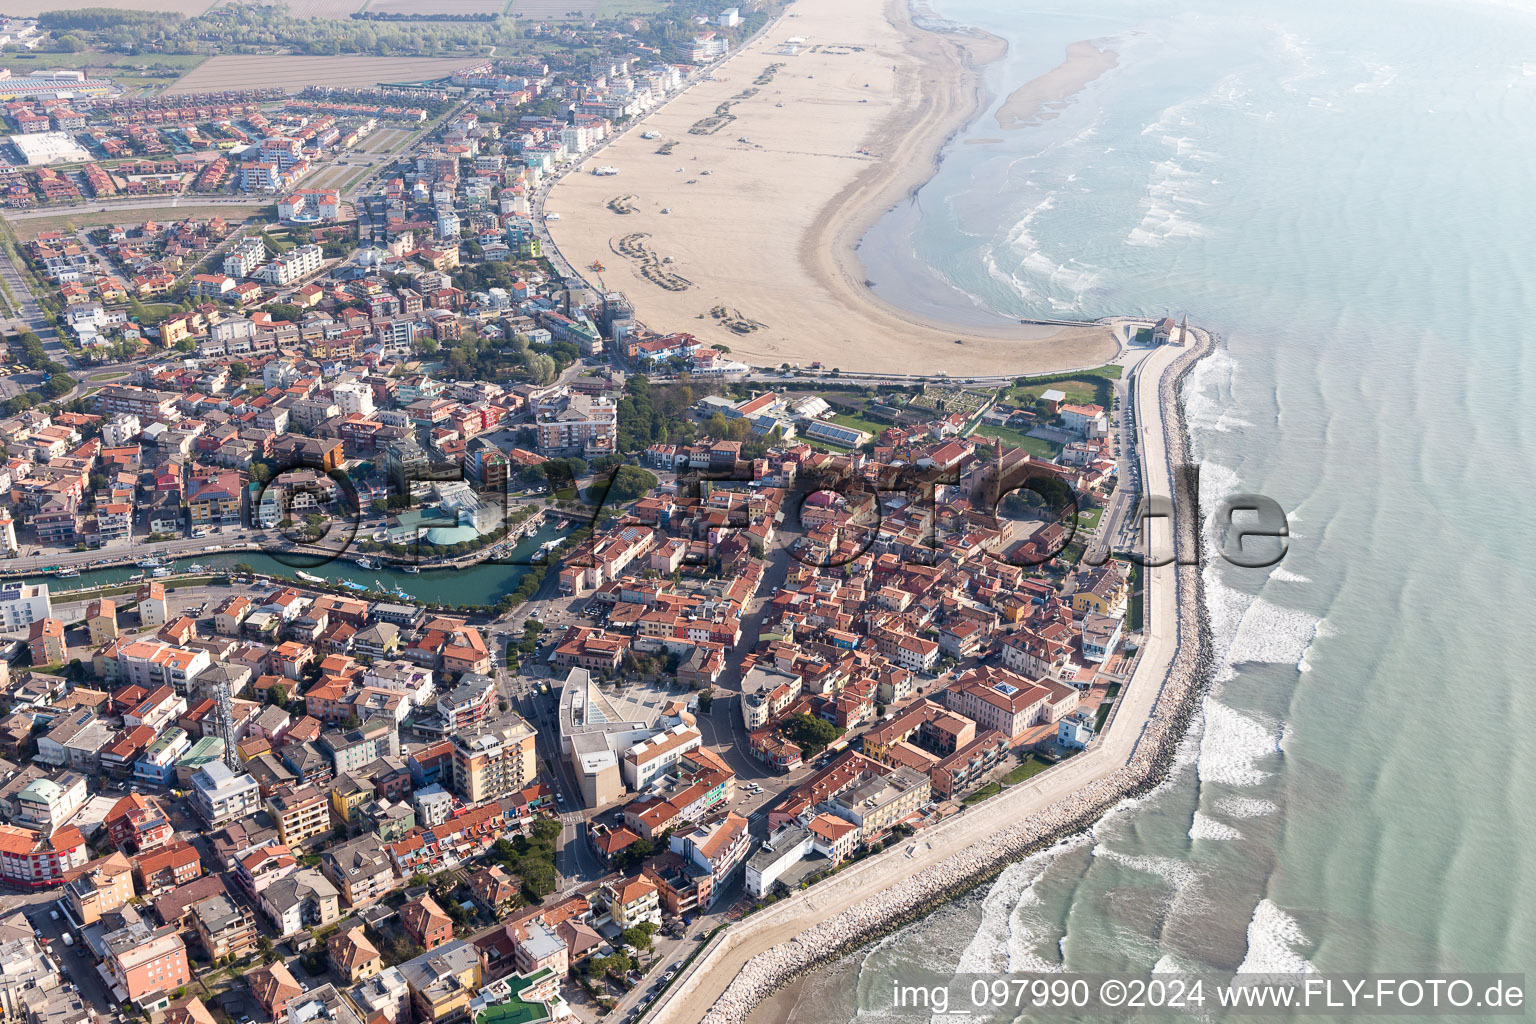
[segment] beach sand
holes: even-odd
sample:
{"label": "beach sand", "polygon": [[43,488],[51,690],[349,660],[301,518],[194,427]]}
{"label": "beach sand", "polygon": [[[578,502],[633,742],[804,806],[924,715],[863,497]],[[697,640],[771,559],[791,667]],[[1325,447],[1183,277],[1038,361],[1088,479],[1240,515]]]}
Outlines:
{"label": "beach sand", "polygon": [[1118,56],[1114,51],[1100,48],[1088,40],[1069,45],[1065,61],[1049,72],[1021,85],[1000,106],[996,114],[998,127],[1010,131],[1037,125],[1056,117],[1071,97],[1117,64]]}
{"label": "beach sand", "polygon": [[[885,303],[868,290],[855,247],[878,216],[912,196],[932,175],[944,143],[979,111],[983,97],[977,68],[1002,54],[1003,42],[988,36],[929,32],[911,25],[904,0],[798,0],[778,22],[702,81],[674,99],[553,187],[545,208],[561,216],[547,225],[561,254],[578,268],[602,261],[601,285],[628,293],[643,324],[658,332],[686,332],[758,365],[822,362],[828,368],[882,372],[976,374],[1035,372],[1098,365],[1117,352],[1110,330],[1096,326],[1015,325],[1001,320],[991,329],[938,323]],[[723,105],[730,117],[710,134],[689,133]],[[619,169],[614,177],[585,173],[603,164]],[[646,265],[676,291],[657,284],[642,272]],[[615,213],[608,204],[621,196],[629,214]],[[789,39],[799,37],[798,54],[781,53]],[[641,139],[641,130],[661,132],[659,139]],[[656,151],[668,141],[676,143],[667,156]]]}

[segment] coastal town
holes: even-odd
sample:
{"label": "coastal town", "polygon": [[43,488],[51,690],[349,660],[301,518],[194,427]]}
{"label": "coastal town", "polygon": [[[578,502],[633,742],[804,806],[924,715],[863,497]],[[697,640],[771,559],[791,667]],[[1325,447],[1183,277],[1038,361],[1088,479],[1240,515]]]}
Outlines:
{"label": "coastal town", "polygon": [[[9,314],[0,386],[0,904],[0,1006],[26,1024],[311,1024],[524,1024],[652,1020],[748,927],[873,870],[916,873],[958,827],[1130,744],[1151,686],[1136,681],[1166,670],[1171,582],[1154,592],[1142,493],[1166,491],[1160,389],[1205,337],[1172,317],[1091,326],[1111,357],[1040,375],[873,372],[827,360],[770,364],[701,334],[752,336],[754,323],[728,308],[684,322],[650,322],[649,291],[675,292],[677,272],[631,233],[605,255],[561,249],[550,237],[552,190],[569,177],[624,179],[604,150],[622,137],[671,153],[645,115],[714,75],[777,12],[759,5],[698,13],[688,4],[665,50],[621,25],[537,30],[557,57],[476,57],[429,81],[130,95],[106,77],[0,71],[8,121],[0,293]],[[47,18],[3,21],[0,30],[48,46]],[[628,291],[605,284],[606,258],[642,267]]]}

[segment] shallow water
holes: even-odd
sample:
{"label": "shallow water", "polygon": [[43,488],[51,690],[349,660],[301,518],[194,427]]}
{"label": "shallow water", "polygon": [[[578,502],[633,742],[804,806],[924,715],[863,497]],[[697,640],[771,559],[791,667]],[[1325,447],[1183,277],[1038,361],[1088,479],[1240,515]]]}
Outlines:
{"label": "shallow water", "polygon": [[1530,630],[1536,558],[1520,540],[1536,523],[1518,493],[1536,461],[1526,295],[1535,218],[1521,178],[1536,156],[1536,14],[1515,5],[1400,1],[1359,7],[1304,0],[1264,6],[1103,0],[1026,9],[1003,0],[941,0],[937,13],[1006,36],[1011,52],[990,74],[996,97],[1061,62],[1067,43],[1091,38],[1118,51],[1120,63],[1041,126],[1004,133],[989,113],[956,138],[936,179],[864,240],[867,275],[890,300],[944,316],[1183,315],[1222,334],[1226,346],[1196,371],[1185,393],[1206,504],[1235,489],[1270,494],[1289,511],[1293,534],[1287,558],[1271,571],[1210,564],[1204,573],[1221,668],[1172,779],[1064,848],[1011,867],[990,887],[808,979],[771,1011],[794,1021],[852,1020],[856,995],[910,968],[1121,970],[1526,970],[1536,943],[1531,861],[1533,769],[1517,744],[1536,727]]}

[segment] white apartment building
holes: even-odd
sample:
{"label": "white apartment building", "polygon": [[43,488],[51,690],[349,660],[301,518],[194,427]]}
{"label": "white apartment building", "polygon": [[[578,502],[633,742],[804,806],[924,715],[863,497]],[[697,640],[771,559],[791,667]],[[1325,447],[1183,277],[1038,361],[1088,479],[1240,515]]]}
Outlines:
{"label": "white apartment building", "polygon": [[318,272],[323,264],[323,255],[320,246],[310,244],[298,246],[274,257],[253,275],[264,282],[278,286],[285,286]]}
{"label": "white apartment building", "polygon": [[372,388],[365,384],[355,381],[347,381],[335,385],[332,389],[332,397],[342,415],[360,414],[365,416],[373,414],[375,408]]}
{"label": "white apartment building", "polygon": [[260,238],[246,237],[237,242],[224,258],[223,264],[224,272],[227,276],[238,279],[250,276],[266,261],[268,254],[264,244]]}
{"label": "white apartment building", "polygon": [[48,584],[29,585],[21,582],[8,582],[0,586],[0,623],[7,632],[27,628],[31,623],[51,616],[52,611]]}

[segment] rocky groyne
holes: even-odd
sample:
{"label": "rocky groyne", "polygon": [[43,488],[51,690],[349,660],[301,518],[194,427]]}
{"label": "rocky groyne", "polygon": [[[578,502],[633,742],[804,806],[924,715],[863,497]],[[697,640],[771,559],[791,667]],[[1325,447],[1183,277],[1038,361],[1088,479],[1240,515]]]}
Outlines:
{"label": "rocky groyne", "polygon": [[[1177,608],[1176,647],[1167,673],[1127,763],[1022,821],[1002,826],[942,862],[906,875],[888,888],[823,921],[792,940],[753,956],[702,1018],[705,1024],[742,1024],[756,1005],[795,977],[916,918],[997,875],[1006,866],[1086,829],[1124,799],[1152,790],[1166,777],[1175,749],[1199,701],[1210,674],[1211,640],[1204,616],[1201,575],[1198,563],[1176,566]],[[1199,503],[1176,467],[1190,464],[1189,442],[1179,401],[1180,386],[1199,359],[1211,349],[1213,341],[1204,331],[1196,333],[1196,344],[1165,369],[1157,389],[1174,489],[1175,551],[1199,541],[1200,523]],[[970,814],[986,814],[1016,790],[968,810]],[[836,875],[803,894],[815,907],[819,888],[838,884]],[[707,970],[711,956],[702,956],[693,970]],[[719,939],[721,949],[729,948],[733,939],[729,931]],[[877,857],[855,868],[878,868]],[[1135,722],[1121,721],[1120,728],[1135,728]],[[881,858],[900,857],[893,849]],[[689,988],[684,977],[677,988]],[[932,839],[943,842],[942,831]]]}

